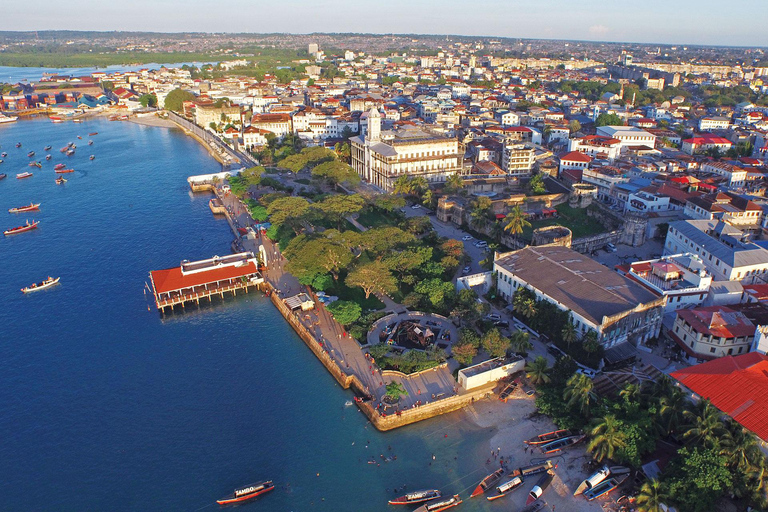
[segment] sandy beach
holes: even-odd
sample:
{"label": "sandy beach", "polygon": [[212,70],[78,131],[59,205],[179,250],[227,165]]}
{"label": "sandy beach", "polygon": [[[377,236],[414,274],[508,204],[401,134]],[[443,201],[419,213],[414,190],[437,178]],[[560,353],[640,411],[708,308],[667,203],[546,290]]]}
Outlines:
{"label": "sandy beach", "polygon": [[129,116],[128,121],[137,124],[147,126],[161,127],[170,128],[178,126],[170,120],[161,118],[155,115],[150,115],[148,116],[139,117],[135,116]]}
{"label": "sandy beach", "polygon": [[[549,459],[556,465],[555,478],[550,488],[546,490],[542,498],[547,502],[547,511],[578,512],[591,512],[616,509],[616,499],[622,495],[621,489],[615,491],[607,497],[589,502],[582,497],[574,497],[573,492],[583,480],[593,473],[586,467],[591,458],[584,443],[553,456],[546,457],[526,445],[522,442],[544,432],[557,429],[549,418],[536,412],[534,397],[527,396],[518,390],[512,399],[505,403],[495,399],[481,401],[464,411],[471,422],[493,434],[488,445],[482,447],[487,457],[491,456],[488,473],[499,466],[490,454],[495,452],[509,461],[508,468],[516,468]],[[538,477],[534,477],[525,481],[521,489],[493,503],[502,502],[513,510],[519,510],[524,507],[528,492],[535,484]]]}

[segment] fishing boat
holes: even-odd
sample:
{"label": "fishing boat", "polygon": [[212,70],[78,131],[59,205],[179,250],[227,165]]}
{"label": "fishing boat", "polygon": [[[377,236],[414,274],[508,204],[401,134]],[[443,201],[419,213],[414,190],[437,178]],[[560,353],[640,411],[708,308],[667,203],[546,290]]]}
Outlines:
{"label": "fishing boat", "polygon": [[538,481],[534,486],[530,492],[525,505],[530,505],[540,498],[541,496],[551,484],[555,474],[548,470],[546,473],[542,475]]}
{"label": "fishing boat", "polygon": [[454,507],[459,505],[463,502],[458,494],[448,498],[443,498],[432,500],[417,508],[414,512],[440,512]]}
{"label": "fishing boat", "polygon": [[66,153],[69,149],[69,146],[66,146],[60,149],[61,154],[62,153]]}
{"label": "fishing boat", "polygon": [[522,478],[517,476],[497,487],[494,494],[487,496],[487,501],[492,501],[496,500],[505,496],[509,493],[515,490],[521,486],[523,482]]}
{"label": "fishing boat", "polygon": [[59,277],[53,278],[49,276],[48,278],[43,281],[39,283],[35,283],[27,287],[20,289],[24,293],[30,293],[35,291],[39,291],[53,286],[59,283],[60,279]]}
{"label": "fishing boat", "polygon": [[46,155],[45,159],[47,160],[51,160],[52,156],[53,155],[47,154],[49,155]]}
{"label": "fishing boat", "polygon": [[409,493],[389,501],[389,505],[409,505],[423,502],[439,498],[441,497],[441,492],[438,490],[431,489],[433,490],[420,490]]}
{"label": "fishing boat", "polygon": [[614,466],[610,467],[606,465],[601,468],[596,472],[581,483],[574,492],[574,496],[579,495],[591,489],[598,484],[602,482],[610,476],[613,475],[623,475],[630,472],[629,468],[622,466]]}
{"label": "fishing boat", "polygon": [[75,154],[75,150],[71,148],[67,150],[66,153],[67,156],[71,156]]}
{"label": "fishing boat", "polygon": [[497,484],[501,479],[504,476],[505,470],[501,468],[488,475],[480,481],[472,493],[470,497],[475,497],[480,495]]}
{"label": "fishing boat", "polygon": [[7,116],[1,113],[0,114],[0,123],[4,123],[17,121],[19,117],[15,116]]}
{"label": "fishing boat", "polygon": [[93,132],[89,133],[89,136],[93,136],[98,135],[98,132]]}
{"label": "fishing boat", "polygon": [[88,145],[93,145],[93,141],[91,140],[89,140],[88,143]]}
{"label": "fishing boat", "polygon": [[90,155],[89,159],[92,160],[96,159],[95,158],[95,155]]}
{"label": "fishing boat", "polygon": [[29,163],[30,168],[31,167],[35,167],[42,168],[42,164],[39,162],[33,162]]}
{"label": "fishing boat", "polygon": [[274,486],[272,481],[266,481],[262,482],[256,483],[241,488],[235,489],[233,493],[217,501],[218,505],[226,505],[242,503],[255,498],[258,496],[273,490]]}
{"label": "fishing boat", "polygon": [[578,432],[568,429],[564,429],[562,430],[558,430],[542,434],[528,440],[523,442],[530,445],[537,445],[546,443],[577,434]]}
{"label": "fishing boat", "polygon": [[61,177],[56,178],[55,182],[57,183],[55,184],[63,184],[67,182],[68,180],[63,177],[63,176],[59,176]]}
{"label": "fishing boat", "polygon": [[44,151],[49,151],[52,147],[51,145],[47,145],[46,147],[45,145]]}
{"label": "fishing boat", "polygon": [[22,147],[22,143],[21,142],[17,142],[19,143],[16,143],[15,147],[18,148]]}
{"label": "fishing boat", "polygon": [[553,454],[561,451],[570,446],[572,446],[581,442],[585,439],[585,435],[574,435],[550,442],[539,446],[539,448],[543,454]]}
{"label": "fishing boat", "polygon": [[7,152],[2,152],[0,155],[0,157],[4,157],[3,158],[7,157],[8,153],[7,155]]}
{"label": "fishing boat", "polygon": [[79,139],[83,139],[81,138],[83,137],[78,135],[77,138]]}
{"label": "fishing boat", "polygon": [[40,203],[30,203],[29,205],[18,207],[12,208],[7,211],[10,213],[18,213],[30,211],[37,210],[39,209]]}
{"label": "fishing boat", "polygon": [[[551,460],[547,460],[543,462],[519,468],[519,475],[524,477],[528,477],[537,474],[545,472],[553,468],[553,464]],[[516,475],[510,475],[513,476],[518,476]]]}
{"label": "fishing boat", "polygon": [[518,385],[514,381],[505,386],[501,393],[499,395],[499,400],[506,403]]}
{"label": "fishing boat", "polygon": [[9,230],[5,230],[3,234],[7,236],[24,232],[32,230],[37,228],[39,221],[34,221],[31,223],[27,220],[25,225],[13,228]]}
{"label": "fishing boat", "polygon": [[613,491],[627,479],[628,475],[608,479],[596,485],[583,493],[584,497],[589,501],[596,499]]}
{"label": "fishing boat", "polygon": [[63,169],[65,168],[61,169],[55,170],[55,173],[60,174],[70,173],[74,172],[74,169]]}
{"label": "fishing boat", "polygon": [[29,151],[31,152],[28,152],[27,156],[30,157],[30,158],[35,156],[35,152],[33,151]]}
{"label": "fishing boat", "polygon": [[532,504],[527,506],[522,509],[521,508],[521,512],[538,512],[542,510],[547,505],[546,501],[541,500],[537,500]]}
{"label": "fishing boat", "polygon": [[57,116],[49,116],[49,119],[54,123],[59,123],[63,122],[63,119],[61,117]]}
{"label": "fishing boat", "polygon": [[77,123],[82,123],[83,121],[82,119],[76,118],[72,120],[74,121],[72,122]]}
{"label": "fishing boat", "polygon": [[30,172],[24,172],[22,173],[18,173],[16,176],[17,179],[21,179],[28,178],[34,175]]}
{"label": "fishing boat", "polygon": [[8,176],[7,175],[6,173],[0,173],[0,180],[4,179]]}
{"label": "fishing boat", "polygon": [[54,170],[57,170],[65,168],[67,166],[63,163],[59,163],[54,166]]}

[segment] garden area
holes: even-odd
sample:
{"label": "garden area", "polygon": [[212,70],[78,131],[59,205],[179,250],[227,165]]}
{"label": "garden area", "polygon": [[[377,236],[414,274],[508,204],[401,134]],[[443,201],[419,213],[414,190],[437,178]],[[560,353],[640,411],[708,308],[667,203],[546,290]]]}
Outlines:
{"label": "garden area", "polygon": [[587,211],[591,208],[596,210],[597,206],[591,206],[587,208],[573,208],[566,204],[562,204],[555,207],[558,213],[558,217],[531,221],[531,226],[524,228],[522,237],[528,240],[532,240],[532,234],[534,229],[556,225],[564,226],[572,231],[573,239],[599,234],[608,230],[597,218],[588,215]]}
{"label": "garden area", "polygon": [[657,458],[661,450],[670,458],[658,478],[645,481],[638,490],[636,505],[639,512],[654,512],[665,510],[661,505],[674,506],[681,512],[706,512],[725,509],[723,500],[735,500],[738,510],[746,510],[748,506],[765,511],[768,485],[768,464],[753,435],[704,400],[694,403],[666,375],[656,382],[646,382],[641,385],[628,383],[616,396],[597,396],[591,379],[575,372],[577,364],[568,356],[558,359],[551,369],[541,356],[526,366],[527,377],[538,389],[537,410],[551,418],[558,427],[583,430],[588,436],[587,450],[596,463],[626,465],[639,470],[641,465]]}

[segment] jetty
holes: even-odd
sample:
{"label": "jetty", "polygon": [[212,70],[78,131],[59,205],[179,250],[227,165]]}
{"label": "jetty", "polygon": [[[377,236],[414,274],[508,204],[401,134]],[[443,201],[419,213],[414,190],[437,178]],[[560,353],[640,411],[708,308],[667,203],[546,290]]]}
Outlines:
{"label": "jetty", "polygon": [[238,290],[244,290],[247,294],[249,286],[257,286],[265,282],[258,268],[258,261],[252,252],[242,252],[224,256],[215,256],[208,259],[196,261],[182,261],[180,266],[150,272],[152,290],[157,308],[164,313],[166,309],[192,302],[199,304],[199,300],[217,295],[223,298],[225,293],[236,295]]}

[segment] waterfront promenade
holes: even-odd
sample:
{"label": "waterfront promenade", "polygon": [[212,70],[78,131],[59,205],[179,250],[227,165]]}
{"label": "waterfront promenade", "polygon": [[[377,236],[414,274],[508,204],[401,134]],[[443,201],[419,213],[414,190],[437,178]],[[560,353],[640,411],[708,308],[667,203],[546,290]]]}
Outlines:
{"label": "waterfront promenade", "polygon": [[[432,395],[446,398],[458,395],[456,383],[447,364],[410,376],[396,372],[382,371],[368,359],[358,343],[346,334],[343,328],[332,316],[321,302],[316,301],[315,310],[294,313],[301,323],[322,346],[324,350],[346,375],[356,376],[366,392],[374,396],[373,406],[376,407],[386,392],[385,385],[393,381],[399,382],[409,393],[397,403],[400,411],[426,406],[435,400]],[[284,270],[285,260],[276,244],[259,233],[257,238],[246,238],[240,239],[244,250],[258,253],[260,244],[265,247],[267,270],[263,273],[266,280],[281,298],[289,297],[301,292],[311,293],[308,287],[301,285],[295,277]],[[231,194],[218,194],[229,212],[228,219],[235,235],[238,227],[246,227],[255,223],[237,197]],[[382,406],[380,411],[388,415],[395,414],[395,409]],[[388,299],[384,305],[394,307],[403,308]]]}

